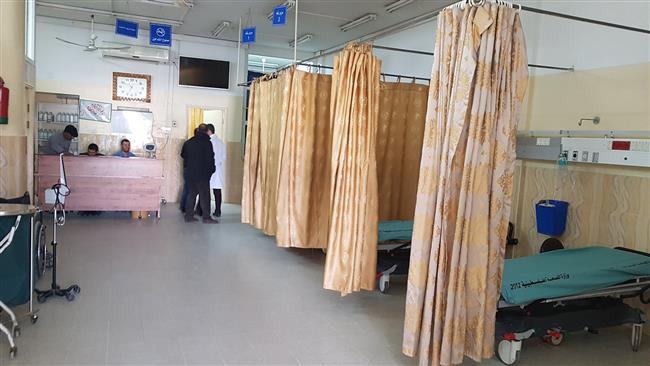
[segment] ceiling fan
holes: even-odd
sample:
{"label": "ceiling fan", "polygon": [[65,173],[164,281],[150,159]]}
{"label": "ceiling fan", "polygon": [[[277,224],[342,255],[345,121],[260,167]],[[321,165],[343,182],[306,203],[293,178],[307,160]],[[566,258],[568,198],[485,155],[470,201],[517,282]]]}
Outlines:
{"label": "ceiling fan", "polygon": [[58,37],[56,39],[63,42],[77,46],[83,47],[85,51],[108,50],[108,49],[117,50],[122,50],[129,49],[131,46],[113,47],[96,46],[97,35],[94,32],[94,13],[91,17],[91,32],[89,40],[86,45],[74,42]]}

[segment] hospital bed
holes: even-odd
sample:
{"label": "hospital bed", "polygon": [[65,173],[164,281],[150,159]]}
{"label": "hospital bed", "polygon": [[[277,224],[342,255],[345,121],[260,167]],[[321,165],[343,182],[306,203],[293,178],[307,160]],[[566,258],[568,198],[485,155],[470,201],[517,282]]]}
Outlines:
{"label": "hospital bed", "polygon": [[378,244],[377,267],[377,273],[378,287],[381,293],[386,293],[390,285],[390,279],[391,275],[407,275],[409,266],[411,242],[413,227],[413,221],[383,221],[378,224]]}
{"label": "hospital bed", "polygon": [[565,333],[585,330],[594,333],[603,328],[628,324],[632,325],[631,347],[636,352],[640,345],[645,317],[642,311],[625,303],[623,299],[630,297],[639,297],[644,304],[650,304],[650,254],[622,248],[589,247],[576,249],[561,249],[521,258],[505,260],[501,291],[496,320],[497,355],[504,364],[513,365],[519,358],[523,340],[536,336],[553,345],[558,345],[563,341]]}

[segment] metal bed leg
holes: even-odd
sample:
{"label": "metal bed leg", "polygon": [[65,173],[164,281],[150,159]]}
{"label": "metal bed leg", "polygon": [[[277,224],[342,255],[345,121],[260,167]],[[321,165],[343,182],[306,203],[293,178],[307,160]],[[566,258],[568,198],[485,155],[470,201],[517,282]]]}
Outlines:
{"label": "metal bed leg", "polygon": [[19,327],[14,313],[0,300],[0,308],[10,316],[12,323],[12,329],[11,333],[4,325],[5,324],[0,323],[0,331],[6,335],[8,339],[10,346],[10,356],[12,359],[16,356],[17,348],[14,341],[14,337],[18,337],[20,333],[20,329]]}
{"label": "metal bed leg", "polygon": [[633,352],[637,352],[639,349],[641,343],[643,332],[643,324],[633,324],[631,342],[631,344]]}

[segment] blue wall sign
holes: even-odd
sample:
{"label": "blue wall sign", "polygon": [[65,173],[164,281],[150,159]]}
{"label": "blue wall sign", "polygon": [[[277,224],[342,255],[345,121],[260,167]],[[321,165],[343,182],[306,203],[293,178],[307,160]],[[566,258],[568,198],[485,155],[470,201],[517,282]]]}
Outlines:
{"label": "blue wall sign", "polygon": [[153,45],[171,46],[172,36],[172,26],[165,24],[160,24],[150,23],[150,44]]}
{"label": "blue wall sign", "polygon": [[288,7],[280,5],[282,6],[277,6],[274,8],[273,15],[273,24],[274,26],[279,25],[285,25],[286,23],[287,8]]}
{"label": "blue wall sign", "polygon": [[256,39],[256,28],[254,27],[247,27],[249,28],[245,28],[242,30],[241,41],[243,43],[255,43]]}
{"label": "blue wall sign", "polygon": [[138,38],[138,32],[139,26],[137,22],[133,22],[122,19],[117,18],[115,25],[115,33],[117,34],[134,38]]}

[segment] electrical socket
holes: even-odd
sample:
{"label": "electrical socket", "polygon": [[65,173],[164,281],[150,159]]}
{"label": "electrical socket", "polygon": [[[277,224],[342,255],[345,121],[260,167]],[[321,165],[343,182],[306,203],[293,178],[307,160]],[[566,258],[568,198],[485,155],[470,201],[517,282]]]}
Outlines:
{"label": "electrical socket", "polygon": [[173,128],[177,127],[177,122],[176,121],[172,121],[172,127],[175,127]]}

